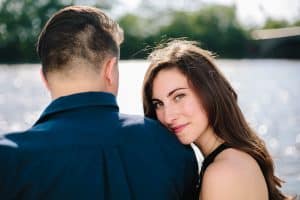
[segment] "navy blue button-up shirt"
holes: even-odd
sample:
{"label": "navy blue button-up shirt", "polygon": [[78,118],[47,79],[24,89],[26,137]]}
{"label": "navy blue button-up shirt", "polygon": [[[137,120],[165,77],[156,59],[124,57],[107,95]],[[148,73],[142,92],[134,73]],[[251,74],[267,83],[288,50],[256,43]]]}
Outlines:
{"label": "navy blue button-up shirt", "polygon": [[177,139],[157,122],[143,117],[120,114],[115,97],[111,93],[95,92],[86,92],[58,98],[49,105],[32,128],[21,133],[7,134],[0,139],[0,199],[92,199],[125,200],[129,199],[154,200],[197,199],[196,189],[197,175],[197,164],[192,149],[179,143]]}

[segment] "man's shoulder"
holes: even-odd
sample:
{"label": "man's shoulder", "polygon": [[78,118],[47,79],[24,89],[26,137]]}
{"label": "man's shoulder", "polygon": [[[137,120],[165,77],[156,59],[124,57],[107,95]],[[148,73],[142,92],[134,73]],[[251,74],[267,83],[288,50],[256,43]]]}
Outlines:
{"label": "man's shoulder", "polygon": [[173,134],[165,127],[158,121],[143,116],[123,114],[120,114],[121,126],[122,131],[120,132],[126,132],[126,134],[121,134],[126,138],[134,138],[131,140],[137,140],[141,143],[144,142],[148,144],[155,144],[156,146],[160,146],[164,149],[169,148],[173,148],[173,152],[176,149],[183,149],[187,147],[183,145],[179,142],[179,141],[174,134]]}
{"label": "man's shoulder", "polygon": [[149,130],[154,130],[158,131],[167,132],[167,129],[162,126],[157,120],[155,120],[139,115],[120,114],[121,126],[124,128],[133,128]]}
{"label": "man's shoulder", "polygon": [[16,161],[17,157],[19,157],[20,150],[20,146],[22,146],[19,142],[22,135],[20,134],[22,133],[9,133],[5,134],[1,134],[0,137],[0,160],[1,166],[0,168],[2,169],[6,167],[9,167],[13,161]]}
{"label": "man's shoulder", "polygon": [[18,145],[13,139],[9,138],[9,136],[13,136],[13,134],[4,134],[0,135],[0,149],[1,149],[0,151],[14,150],[19,147],[18,146]]}
{"label": "man's shoulder", "polygon": [[[0,145],[1,151],[5,149],[8,150],[14,151],[18,151],[21,149],[27,148],[33,144],[34,143],[39,143],[44,140],[41,138],[39,133],[44,131],[33,129],[35,128],[31,128],[23,131],[5,133],[0,135]],[[46,142],[48,141],[43,141]]]}

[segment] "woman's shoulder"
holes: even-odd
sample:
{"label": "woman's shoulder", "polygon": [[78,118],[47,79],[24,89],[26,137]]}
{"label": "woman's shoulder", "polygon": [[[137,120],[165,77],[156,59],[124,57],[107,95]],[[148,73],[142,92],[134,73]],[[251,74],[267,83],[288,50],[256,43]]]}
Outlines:
{"label": "woman's shoulder", "polygon": [[249,199],[267,199],[267,189],[264,177],[257,162],[248,154],[244,152],[240,151],[236,149],[231,148],[225,150],[216,157],[213,163],[209,166],[205,172],[203,179],[203,183],[202,188],[203,195],[209,195],[209,198],[203,198],[206,199],[248,199],[244,197],[249,197]]}
{"label": "woman's shoulder", "polygon": [[260,172],[260,169],[258,164],[254,158],[250,155],[249,154],[234,148],[230,148],[225,150],[216,157],[214,161],[208,168],[208,171],[210,167],[210,171],[217,171],[220,173],[224,171],[225,172],[229,172],[233,171],[235,173],[233,174],[238,174],[242,175],[242,174],[246,175],[250,173],[253,175],[253,172]]}

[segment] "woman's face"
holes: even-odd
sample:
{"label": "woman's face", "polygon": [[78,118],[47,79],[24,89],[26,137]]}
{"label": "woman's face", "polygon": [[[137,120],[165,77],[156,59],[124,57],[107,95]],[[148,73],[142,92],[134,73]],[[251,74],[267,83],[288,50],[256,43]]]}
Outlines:
{"label": "woman's face", "polygon": [[156,110],[156,114],[159,121],[165,126],[172,131],[183,144],[189,144],[193,142],[197,139],[207,131],[209,127],[207,115],[203,107],[200,99],[188,83],[186,76],[181,73],[178,69],[174,67],[175,68],[161,70],[157,75],[154,80],[153,85],[152,98],[152,102]]}

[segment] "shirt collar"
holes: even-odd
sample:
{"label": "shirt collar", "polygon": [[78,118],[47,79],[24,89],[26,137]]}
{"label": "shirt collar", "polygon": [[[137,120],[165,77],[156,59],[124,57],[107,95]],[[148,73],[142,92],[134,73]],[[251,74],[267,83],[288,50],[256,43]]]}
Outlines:
{"label": "shirt collar", "polygon": [[79,93],[60,97],[52,101],[46,108],[35,125],[41,122],[42,121],[44,121],[47,116],[52,114],[68,110],[70,110],[82,107],[93,106],[102,106],[109,107],[114,111],[118,112],[119,108],[117,104],[116,98],[113,94],[104,92],[86,92],[82,93]]}

